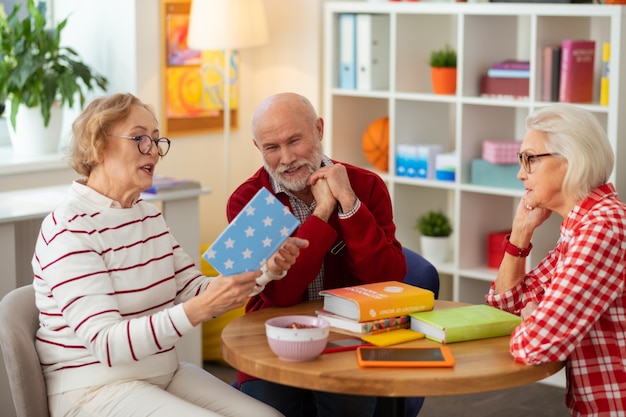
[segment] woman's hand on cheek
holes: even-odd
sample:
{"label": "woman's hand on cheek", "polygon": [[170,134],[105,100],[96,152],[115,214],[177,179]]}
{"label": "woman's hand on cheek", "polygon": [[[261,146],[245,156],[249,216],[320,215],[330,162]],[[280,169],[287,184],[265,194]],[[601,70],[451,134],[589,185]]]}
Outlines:
{"label": "woman's hand on cheek", "polygon": [[525,194],[520,200],[516,212],[514,222],[514,227],[519,226],[531,232],[537,227],[543,223],[546,219],[550,217],[551,211],[543,208],[534,207]]}

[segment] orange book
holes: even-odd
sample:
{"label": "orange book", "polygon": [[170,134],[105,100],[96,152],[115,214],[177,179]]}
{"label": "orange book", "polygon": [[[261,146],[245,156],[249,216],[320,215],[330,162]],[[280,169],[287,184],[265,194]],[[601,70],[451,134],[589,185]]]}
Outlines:
{"label": "orange book", "polygon": [[320,292],[324,300],[322,309],[337,315],[361,322],[409,314],[415,312],[432,310],[434,306],[434,292],[398,281],[388,281],[326,290]]}

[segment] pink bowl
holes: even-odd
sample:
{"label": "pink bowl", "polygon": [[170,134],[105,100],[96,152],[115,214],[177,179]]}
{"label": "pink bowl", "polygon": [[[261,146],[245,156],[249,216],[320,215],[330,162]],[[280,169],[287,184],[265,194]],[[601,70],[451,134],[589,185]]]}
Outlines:
{"label": "pink bowl", "polygon": [[[268,343],[272,351],[281,359],[287,361],[298,362],[309,361],[314,359],[321,354],[327,343],[329,332],[329,323],[325,320],[319,317],[300,315],[290,315],[277,317],[267,320],[265,324]],[[295,323],[307,327],[305,328],[291,328],[290,326]]]}

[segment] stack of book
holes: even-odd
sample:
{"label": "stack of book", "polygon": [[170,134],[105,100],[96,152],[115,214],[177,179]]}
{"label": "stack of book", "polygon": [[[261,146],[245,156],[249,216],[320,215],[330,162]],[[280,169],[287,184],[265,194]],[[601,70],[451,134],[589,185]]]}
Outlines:
{"label": "stack of book", "polygon": [[400,329],[406,329],[410,327],[410,314],[414,312],[432,310],[434,306],[434,295],[432,291],[395,281],[388,281],[376,283],[359,285],[321,291],[324,301],[322,310],[317,310],[317,315],[329,321],[335,331],[360,337]]}
{"label": "stack of book", "polygon": [[524,100],[528,99],[529,94],[530,62],[526,60],[507,59],[503,61],[492,64],[488,70],[487,74],[481,78],[481,97],[498,98]]}

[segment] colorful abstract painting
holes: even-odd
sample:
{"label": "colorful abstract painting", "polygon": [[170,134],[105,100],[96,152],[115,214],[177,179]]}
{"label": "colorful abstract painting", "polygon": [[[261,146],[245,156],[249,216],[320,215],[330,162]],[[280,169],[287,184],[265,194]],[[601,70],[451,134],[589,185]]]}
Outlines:
{"label": "colorful abstract painting", "polygon": [[229,82],[229,103],[231,127],[237,127],[237,115],[239,88],[238,54],[236,50],[227,55],[231,57],[227,72],[224,60],[226,55],[224,51],[200,51],[188,47],[188,39],[190,0],[161,0],[161,22],[163,45],[162,73],[163,121],[164,132],[171,135],[223,129],[224,118],[225,82]]}
{"label": "colorful abstract painting", "polygon": [[200,65],[201,59],[201,52],[187,47],[187,39],[189,23],[189,14],[172,14],[167,16],[167,29],[166,33],[167,51],[167,60],[168,66],[189,65]]}

